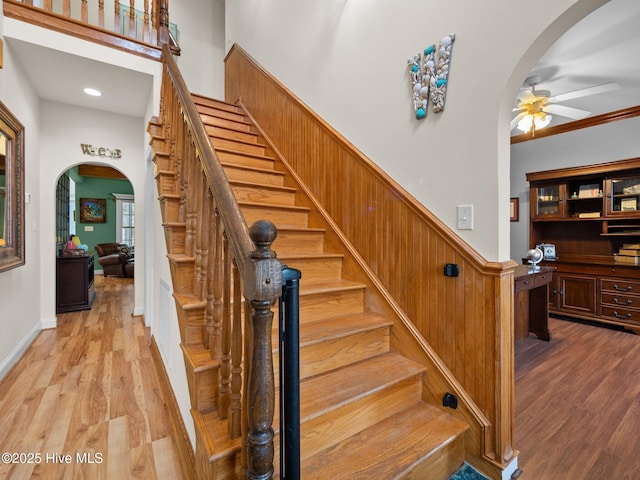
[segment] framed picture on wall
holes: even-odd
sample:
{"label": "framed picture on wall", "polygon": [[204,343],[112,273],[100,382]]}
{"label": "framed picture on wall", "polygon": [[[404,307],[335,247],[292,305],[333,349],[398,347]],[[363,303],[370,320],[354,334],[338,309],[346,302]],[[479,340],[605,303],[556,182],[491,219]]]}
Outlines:
{"label": "framed picture on wall", "polygon": [[519,220],[519,198],[517,197],[512,197],[514,198],[510,198],[510,221],[513,222],[518,222]]}
{"label": "framed picture on wall", "polygon": [[80,198],[79,203],[80,215],[80,223],[106,223],[106,199],[86,198]]}

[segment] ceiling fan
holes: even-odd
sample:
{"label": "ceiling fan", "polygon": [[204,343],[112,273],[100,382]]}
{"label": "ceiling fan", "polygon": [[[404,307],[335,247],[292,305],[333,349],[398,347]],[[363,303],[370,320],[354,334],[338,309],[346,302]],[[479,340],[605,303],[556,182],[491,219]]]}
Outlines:
{"label": "ceiling fan", "polygon": [[536,130],[546,127],[550,122],[554,114],[576,120],[586,118],[592,112],[558,104],[558,103],[587,96],[604,93],[618,89],[619,85],[615,81],[584,88],[553,96],[549,90],[537,90],[536,86],[540,81],[540,76],[531,76],[526,79],[517,97],[517,105],[513,111],[518,112],[511,122],[511,130],[517,128],[525,133],[531,131],[534,136]]}

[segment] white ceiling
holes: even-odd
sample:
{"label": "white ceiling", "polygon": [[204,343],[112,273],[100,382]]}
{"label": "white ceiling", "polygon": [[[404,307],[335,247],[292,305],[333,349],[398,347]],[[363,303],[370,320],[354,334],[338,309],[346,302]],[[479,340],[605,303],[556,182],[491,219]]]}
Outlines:
{"label": "white ceiling", "polygon": [[[10,38],[6,38],[7,43],[16,56],[27,75],[38,96],[42,99],[137,117],[144,117],[152,86],[152,77],[146,74],[47,48]],[[94,88],[102,92],[102,97],[92,97],[83,93],[85,87]]]}
{"label": "white ceiling", "polygon": [[[550,91],[552,96],[609,82],[617,82],[620,86],[619,90],[580,98],[560,103],[564,105],[589,111],[593,116],[629,107],[640,105],[640,0],[611,0],[577,24],[558,40],[543,56],[532,70],[530,75],[538,75],[541,80],[536,88]],[[573,120],[555,115],[550,125],[556,125]],[[514,130],[515,134],[522,132]]]}
{"label": "white ceiling", "polygon": [[[612,0],[576,25],[553,45],[533,69],[531,74],[540,76],[541,80],[537,88],[548,90],[554,95],[613,81],[620,85],[620,89],[612,92],[575,99],[561,104],[590,111],[596,115],[640,104],[640,0]],[[30,79],[38,95],[43,99],[134,116],[144,117],[148,98],[140,93],[151,91],[151,77],[141,73],[82,58],[17,40],[7,38],[7,42]],[[86,96],[81,90],[88,85],[103,91],[103,96],[98,98]],[[571,120],[555,115],[551,125],[563,123]]]}

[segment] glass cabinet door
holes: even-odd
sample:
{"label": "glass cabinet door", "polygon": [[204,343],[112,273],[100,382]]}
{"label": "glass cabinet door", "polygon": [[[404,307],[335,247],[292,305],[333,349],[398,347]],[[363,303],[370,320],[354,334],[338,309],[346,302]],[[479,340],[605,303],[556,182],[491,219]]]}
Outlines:
{"label": "glass cabinet door", "polygon": [[539,186],[533,189],[532,205],[534,205],[534,209],[533,216],[536,218],[562,218],[564,215],[564,204],[563,200],[564,194],[564,184],[551,184],[543,186]]}
{"label": "glass cabinet door", "polygon": [[622,214],[626,216],[632,215],[636,215],[640,216],[640,177],[617,178],[610,179],[608,183],[607,204],[607,214],[611,215]]}

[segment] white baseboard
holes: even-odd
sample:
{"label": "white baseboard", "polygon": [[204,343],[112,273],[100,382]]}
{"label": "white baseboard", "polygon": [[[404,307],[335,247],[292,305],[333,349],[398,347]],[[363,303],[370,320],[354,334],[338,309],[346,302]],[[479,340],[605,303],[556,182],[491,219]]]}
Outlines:
{"label": "white baseboard", "polygon": [[42,320],[41,323],[41,327],[42,329],[46,329],[57,328],[57,319],[55,316],[54,318],[46,320]]}
{"label": "white baseboard", "polygon": [[0,379],[4,378],[4,377],[18,361],[26,350],[35,339],[41,330],[41,324],[36,324],[28,333],[14,348],[7,357],[0,362]]}
{"label": "white baseboard", "polygon": [[516,456],[511,462],[502,472],[502,480],[511,480],[514,474],[518,471],[519,471],[518,464],[518,457]]}

